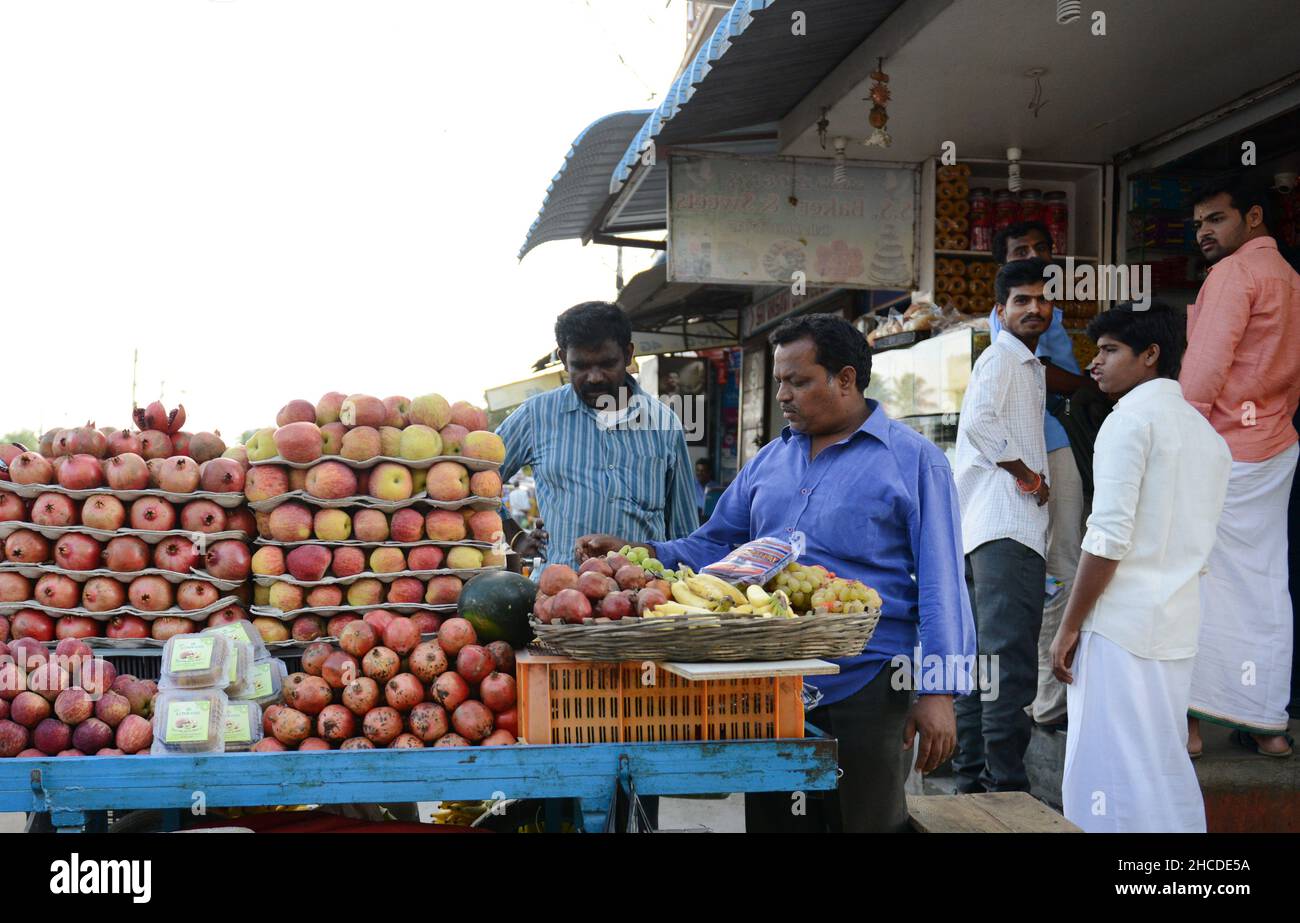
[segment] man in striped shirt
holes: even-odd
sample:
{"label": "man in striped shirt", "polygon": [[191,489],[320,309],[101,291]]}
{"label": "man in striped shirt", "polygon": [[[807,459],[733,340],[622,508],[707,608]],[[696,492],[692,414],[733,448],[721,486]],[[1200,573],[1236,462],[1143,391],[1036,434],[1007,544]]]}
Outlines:
{"label": "man in striped shirt", "polygon": [[[540,513],[549,533],[547,562],[578,566],[574,550],[579,536],[596,531],[624,535],[635,541],[662,541],[686,536],[698,525],[693,470],[680,420],[669,406],[648,395],[626,371],[634,358],[630,323],[617,305],[588,301],[561,313],[554,328],[560,356],[571,384],[531,397],[497,428],[508,450],[499,474],[506,481],[522,467],[532,465]],[[508,533],[508,537],[517,550],[527,541]]]}

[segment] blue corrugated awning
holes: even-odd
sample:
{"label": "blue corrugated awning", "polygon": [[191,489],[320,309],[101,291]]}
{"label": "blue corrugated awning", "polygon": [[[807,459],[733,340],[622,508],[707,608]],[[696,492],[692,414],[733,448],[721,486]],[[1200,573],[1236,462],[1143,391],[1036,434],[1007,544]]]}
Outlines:
{"label": "blue corrugated awning", "polygon": [[521,260],[531,249],[547,241],[582,237],[609,196],[608,179],[611,170],[640,126],[644,124],[649,109],[614,113],[598,119],[581,132],[573,142],[559,171],[553,178],[538,215],[529,230],[518,256]]}

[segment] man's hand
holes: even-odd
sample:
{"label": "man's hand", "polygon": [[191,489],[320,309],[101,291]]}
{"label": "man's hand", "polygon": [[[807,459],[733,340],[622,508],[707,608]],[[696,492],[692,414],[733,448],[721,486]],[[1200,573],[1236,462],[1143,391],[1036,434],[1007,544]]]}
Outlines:
{"label": "man's hand", "polygon": [[1050,493],[1046,475],[1039,472],[1040,484],[1039,488],[1034,494],[1037,500],[1037,505],[1041,507],[1049,502]]}
{"label": "man's hand", "polygon": [[632,543],[616,536],[600,533],[592,533],[580,537],[577,541],[575,547],[576,556],[579,562],[595,557],[603,557],[609,552],[618,550]]}
{"label": "man's hand", "polygon": [[917,733],[921,734],[921,743],[916,763],[916,769],[923,774],[931,772],[953,755],[956,748],[956,724],[952,695],[931,694],[919,696],[909,713],[905,728],[903,750],[911,750]]}
{"label": "man's hand", "polygon": [[1072,667],[1079,639],[1079,630],[1068,630],[1064,622],[1058,630],[1055,636],[1050,649],[1054,677],[1064,684],[1071,684],[1073,680]]}
{"label": "man's hand", "polygon": [[549,535],[542,527],[529,531],[522,531],[512,546],[521,558],[545,558]]}

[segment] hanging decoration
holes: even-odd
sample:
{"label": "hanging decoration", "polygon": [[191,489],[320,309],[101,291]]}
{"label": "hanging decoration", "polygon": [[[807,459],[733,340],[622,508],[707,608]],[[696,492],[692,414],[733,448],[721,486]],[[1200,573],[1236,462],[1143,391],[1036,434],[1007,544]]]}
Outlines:
{"label": "hanging decoration", "polygon": [[868,120],[873,130],[871,134],[864,143],[865,146],[887,148],[892,144],[892,139],[886,129],[888,118],[887,106],[892,96],[888,87],[889,77],[883,70],[883,58],[878,58],[878,67],[870,75],[873,82],[867,98],[873,103],[868,115]]}

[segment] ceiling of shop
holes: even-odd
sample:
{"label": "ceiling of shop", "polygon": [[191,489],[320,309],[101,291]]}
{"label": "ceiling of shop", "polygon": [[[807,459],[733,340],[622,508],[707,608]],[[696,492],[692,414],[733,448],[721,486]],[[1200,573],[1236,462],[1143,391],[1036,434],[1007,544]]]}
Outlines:
{"label": "ceiling of shop", "polygon": [[[1294,0],[1120,0],[1084,4],[1084,18],[1066,26],[1055,22],[1056,0],[957,0],[947,5],[929,0],[909,0],[782,122],[782,154],[824,157],[813,126],[822,106],[833,102],[830,134],[852,137],[850,157],[916,162],[938,153],[943,141],[955,141],[959,157],[1002,157],[1009,146],[1021,147],[1025,159],[1097,162],[1188,122],[1284,76],[1300,70],[1300,23]],[[866,148],[859,142],[872,131],[867,123],[869,78],[878,54],[883,54],[893,96],[889,109],[890,149]],[[1023,74],[1031,67],[1045,67],[1041,108],[1036,115],[1029,109],[1035,82]],[[1105,9],[1106,36],[1090,34],[1093,8]]]}

